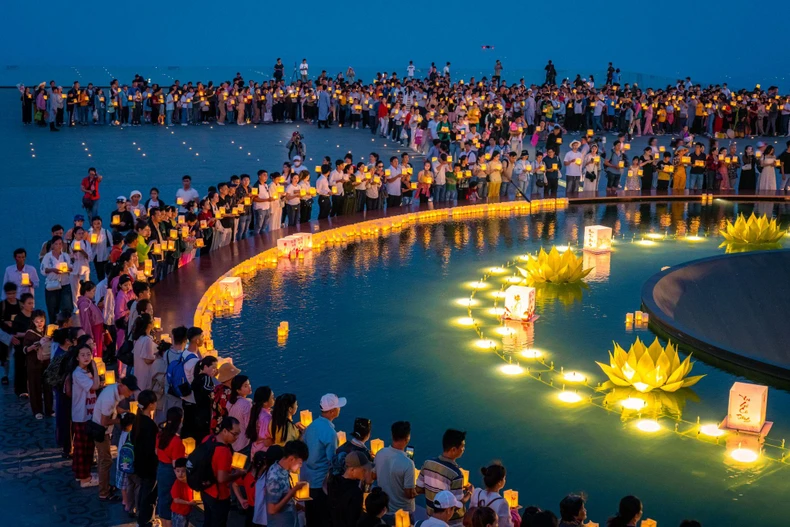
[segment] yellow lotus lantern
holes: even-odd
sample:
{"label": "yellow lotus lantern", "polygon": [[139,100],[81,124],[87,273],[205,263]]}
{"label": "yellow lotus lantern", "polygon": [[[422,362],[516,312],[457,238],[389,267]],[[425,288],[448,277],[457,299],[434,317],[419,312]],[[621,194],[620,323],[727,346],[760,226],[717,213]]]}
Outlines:
{"label": "yellow lotus lantern", "polygon": [[519,272],[531,284],[544,283],[552,283],[557,284],[578,282],[588,275],[593,268],[583,269],[583,259],[577,256],[569,249],[561,254],[556,247],[552,247],[548,254],[542,247],[537,257],[529,255],[527,260],[526,269],[518,268]]}
{"label": "yellow lotus lantern", "polygon": [[674,392],[682,388],[689,387],[697,383],[705,375],[688,377],[693,365],[690,361],[690,355],[681,363],[676,347],[669,342],[666,347],[662,347],[657,338],[648,348],[638,337],[627,353],[616,343],[614,343],[614,353],[609,352],[610,364],[597,363],[614,385],[623,387],[630,386],[643,393],[658,389],[669,392]]}
{"label": "yellow lotus lantern", "polygon": [[776,244],[781,240],[785,233],[778,225],[775,218],[769,219],[767,215],[763,215],[758,218],[752,213],[747,221],[741,213],[734,224],[728,220],[726,227],[721,233],[725,240],[719,247],[723,247],[729,244],[740,245],[755,245]]}

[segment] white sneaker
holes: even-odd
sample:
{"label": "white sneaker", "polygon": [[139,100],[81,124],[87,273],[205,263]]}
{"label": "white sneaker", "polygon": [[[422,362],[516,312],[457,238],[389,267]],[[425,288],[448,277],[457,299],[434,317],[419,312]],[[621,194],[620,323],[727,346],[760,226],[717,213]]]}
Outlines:
{"label": "white sneaker", "polygon": [[42,420],[43,418],[43,414],[39,413],[38,413],[34,415],[37,420]]}
{"label": "white sneaker", "polygon": [[82,488],[86,488],[98,486],[99,483],[98,476],[94,474],[92,474],[90,479],[88,480],[80,480],[80,487]]}

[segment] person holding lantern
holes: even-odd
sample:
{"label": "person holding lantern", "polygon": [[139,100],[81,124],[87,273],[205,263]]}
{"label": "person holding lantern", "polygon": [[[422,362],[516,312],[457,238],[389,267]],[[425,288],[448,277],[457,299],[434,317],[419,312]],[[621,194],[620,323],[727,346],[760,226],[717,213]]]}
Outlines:
{"label": "person holding lantern", "polygon": [[[461,527],[464,509],[462,504],[470,500],[473,489],[468,480],[468,474],[458,466],[457,461],[464,453],[466,432],[452,429],[448,429],[443,436],[442,443],[443,453],[435,458],[427,459],[423,464],[416,485],[416,493],[425,495],[426,506],[429,516],[438,515],[452,527]],[[449,498],[440,500],[440,495],[445,496],[449,495],[453,503],[457,503],[446,517],[447,509],[444,505],[450,502]],[[441,501],[437,506],[436,500]]]}
{"label": "person holding lantern", "polygon": [[73,303],[71,285],[72,258],[63,251],[63,241],[60,236],[56,236],[51,239],[50,251],[43,257],[40,270],[45,277],[45,298],[49,320],[53,323],[58,313],[62,310],[67,310],[70,314],[73,310]]}
{"label": "person holding lantern", "polygon": [[[33,292],[39,285],[39,277],[35,267],[26,264],[26,250],[23,248],[14,249],[13,255],[15,263],[6,268],[4,274],[2,284],[12,283],[16,285],[16,292],[17,296],[27,293]],[[6,298],[4,292],[2,298]]]}

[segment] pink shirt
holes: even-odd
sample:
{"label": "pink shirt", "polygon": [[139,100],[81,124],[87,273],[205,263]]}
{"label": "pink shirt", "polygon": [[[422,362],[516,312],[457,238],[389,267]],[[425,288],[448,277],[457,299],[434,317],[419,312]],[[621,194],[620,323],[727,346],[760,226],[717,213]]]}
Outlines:
{"label": "pink shirt", "polygon": [[251,450],[251,458],[259,451],[267,451],[267,447],[264,446],[263,439],[271,439],[270,427],[269,427],[272,417],[269,409],[262,408],[258,418],[257,425],[258,440],[252,443]]}

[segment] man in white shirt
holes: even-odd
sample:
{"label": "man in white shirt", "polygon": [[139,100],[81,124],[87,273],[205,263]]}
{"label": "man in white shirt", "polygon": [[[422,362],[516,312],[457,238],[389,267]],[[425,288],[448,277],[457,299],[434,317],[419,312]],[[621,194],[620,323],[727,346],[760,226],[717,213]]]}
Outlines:
{"label": "man in white shirt", "polygon": [[577,140],[571,141],[571,151],[566,153],[563,160],[563,164],[566,169],[566,194],[569,195],[578,193],[581,171],[582,155],[579,151],[580,142]]}
{"label": "man in white shirt", "polygon": [[388,195],[387,200],[387,208],[399,207],[401,204],[401,178],[402,170],[399,164],[398,156],[392,156],[390,160],[391,164],[388,170],[390,175],[385,174],[385,182]]}
{"label": "man in white shirt", "polygon": [[[18,248],[13,252],[15,263],[5,269],[2,285],[11,282],[17,285],[17,298],[26,293],[33,293],[39,284],[39,277],[36,270],[33,266],[26,264],[26,250],[23,248]],[[6,294],[2,291],[2,300]]]}
{"label": "man in white shirt", "polygon": [[120,424],[117,409],[118,405],[123,399],[128,398],[135,392],[139,390],[136,377],[132,375],[127,375],[119,383],[105,387],[97,397],[92,418],[94,422],[106,428],[105,436],[103,441],[95,442],[97,453],[97,463],[99,486],[99,499],[103,501],[119,501],[118,497],[113,495],[110,485],[110,471],[112,464],[112,456],[110,447],[113,425]]}
{"label": "man in white shirt", "polygon": [[415,67],[413,64],[413,61],[409,61],[409,64],[407,68],[407,77],[411,79],[412,78],[414,77]]}
{"label": "man in white shirt", "polygon": [[308,69],[309,67],[307,62],[305,57],[305,59],[303,59],[301,65],[300,63],[299,69],[302,81],[305,82],[308,80]]}
{"label": "man in white shirt", "polygon": [[344,199],[344,195],[343,182],[347,179],[343,172],[344,162],[340,160],[336,160],[336,169],[330,173],[329,179],[330,191],[332,195],[332,205],[330,215],[333,217],[342,214]]}
{"label": "man in white shirt", "polygon": [[321,168],[321,175],[317,178],[315,187],[318,198],[319,209],[318,220],[328,218],[330,211],[331,203],[330,199],[331,193],[329,182],[327,176],[329,172],[329,167],[324,164]]}
{"label": "man in white shirt", "polygon": [[269,223],[272,197],[271,199],[268,186],[268,172],[264,170],[259,170],[257,174],[258,176],[258,182],[254,188],[257,188],[257,195],[252,196],[255,227],[255,234],[261,234],[267,228]]}
{"label": "man in white shirt", "polygon": [[184,206],[191,201],[199,202],[199,196],[198,191],[191,187],[191,176],[186,175],[182,177],[182,188],[176,192],[176,204],[177,204],[179,213],[185,214],[188,210]]}

